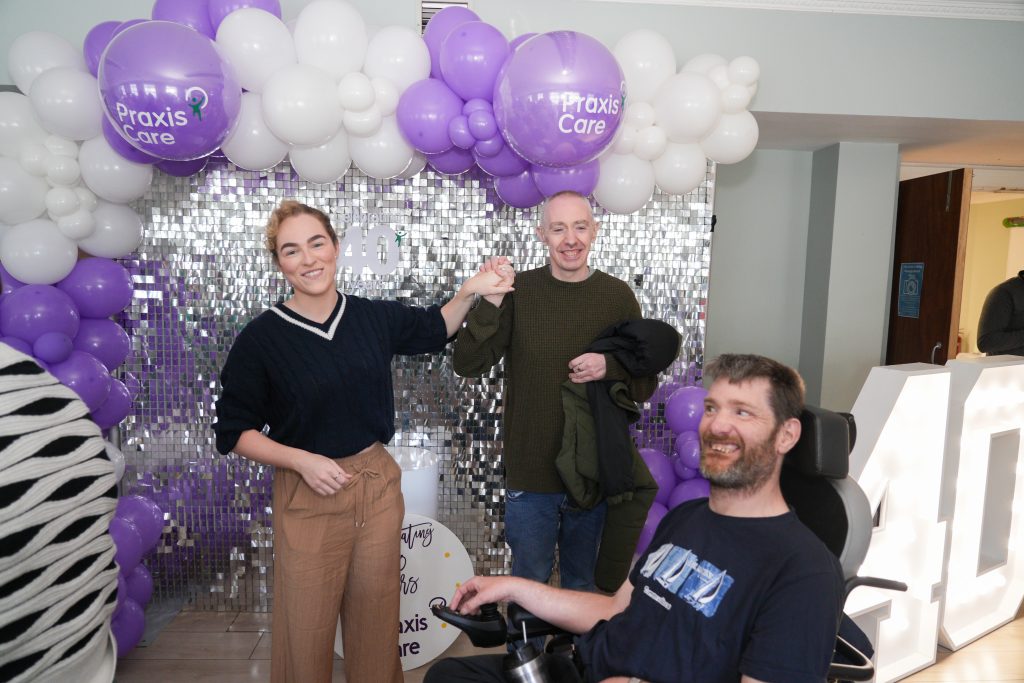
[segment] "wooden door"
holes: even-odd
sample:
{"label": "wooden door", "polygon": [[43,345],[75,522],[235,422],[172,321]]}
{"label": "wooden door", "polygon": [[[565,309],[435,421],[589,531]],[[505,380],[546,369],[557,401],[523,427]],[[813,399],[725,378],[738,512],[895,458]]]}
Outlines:
{"label": "wooden door", "polygon": [[956,353],[972,173],[970,169],[956,170],[900,182],[898,200],[886,364],[929,362],[942,365]]}

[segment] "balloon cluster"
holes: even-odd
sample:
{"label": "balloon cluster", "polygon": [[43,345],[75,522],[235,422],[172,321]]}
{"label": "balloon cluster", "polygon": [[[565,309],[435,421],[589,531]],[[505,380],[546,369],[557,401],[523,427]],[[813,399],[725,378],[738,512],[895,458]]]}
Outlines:
{"label": "balloon cluster", "polygon": [[665,423],[675,437],[671,452],[649,447],[641,448],[639,452],[658,486],[658,490],[639,538],[636,553],[641,554],[647,548],[659,523],[669,510],[689,500],[706,497],[710,494],[710,483],[700,475],[701,444],[698,429],[703,412],[706,390],[698,386],[680,386],[675,383],[667,383],[659,388],[652,400],[655,404],[663,402]]}
{"label": "balloon cluster", "polygon": [[144,608],[150,601],[153,591],[153,582],[151,574],[141,562],[143,556],[154,549],[163,531],[164,515],[160,507],[149,498],[137,495],[119,497],[114,517],[109,524],[109,532],[115,543],[115,561],[119,567],[117,601],[111,623],[111,630],[117,642],[119,656],[124,656],[140,642],[145,628]]}
{"label": "balloon cluster", "polygon": [[[110,259],[93,257],[76,261],[68,275],[52,285],[23,284],[0,267],[3,290],[0,303],[0,341],[38,360],[41,365],[78,394],[101,429],[107,429],[121,422],[130,412],[133,396],[125,382],[110,376],[125,361],[131,349],[129,336],[110,316],[120,313],[130,304],[133,293],[132,279],[124,267]],[[2,246],[7,247],[12,235],[7,235]]]}
{"label": "balloon cluster", "polygon": [[431,57],[430,77],[413,84],[399,100],[398,121],[401,132],[438,173],[461,174],[476,166],[493,177],[496,191],[505,204],[525,209],[562,190],[573,190],[588,196],[598,183],[597,156],[610,145],[621,120],[625,86],[621,70],[610,51],[592,37],[570,31],[522,35],[510,42],[498,30],[464,7],[454,6],[442,10],[432,17],[423,36]]}

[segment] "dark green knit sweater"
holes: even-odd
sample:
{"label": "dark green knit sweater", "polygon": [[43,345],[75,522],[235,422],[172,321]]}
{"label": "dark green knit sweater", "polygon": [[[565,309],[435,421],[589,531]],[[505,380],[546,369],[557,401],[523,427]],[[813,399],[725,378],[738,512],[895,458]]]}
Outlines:
{"label": "dark green knit sweater", "polygon": [[[553,463],[561,447],[564,421],[560,386],[570,375],[569,361],[582,353],[604,329],[620,321],[641,318],[639,305],[630,288],[622,281],[596,270],[582,282],[564,282],[553,277],[548,266],[516,274],[514,293],[506,296],[499,309],[484,300],[468,315],[468,324],[459,332],[454,349],[454,369],[460,376],[480,376],[505,357],[506,393],[504,408],[504,463],[507,488],[550,493],[563,492],[564,487]],[[657,377],[629,378],[615,359],[606,353],[607,379],[627,381],[635,401],[647,400],[656,386]]]}

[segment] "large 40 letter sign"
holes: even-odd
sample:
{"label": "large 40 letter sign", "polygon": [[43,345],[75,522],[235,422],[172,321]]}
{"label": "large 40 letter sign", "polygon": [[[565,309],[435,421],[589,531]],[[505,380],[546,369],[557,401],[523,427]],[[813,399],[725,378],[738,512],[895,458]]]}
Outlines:
{"label": "large 40 letter sign", "polygon": [[851,474],[861,483],[880,521],[860,573],[904,581],[910,588],[904,595],[859,587],[852,595],[846,608],[876,644],[876,681],[895,681],[934,662],[937,641],[953,650],[1013,619],[1024,593],[1024,575],[1019,565],[1024,535],[1021,512],[1014,499],[1024,499],[1020,450],[1020,429],[1024,421],[1024,360],[1012,357],[993,357],[950,362],[947,368],[918,364],[873,368],[853,408],[858,427],[858,440],[851,457]]}

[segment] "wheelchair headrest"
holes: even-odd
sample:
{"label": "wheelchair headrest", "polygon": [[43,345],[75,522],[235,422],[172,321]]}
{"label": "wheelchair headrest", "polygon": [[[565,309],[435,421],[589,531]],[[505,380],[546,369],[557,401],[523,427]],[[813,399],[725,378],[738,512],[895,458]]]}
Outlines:
{"label": "wheelchair headrest", "polygon": [[798,442],[786,456],[785,464],[795,468],[802,473],[811,476],[819,476],[834,479],[843,479],[849,475],[849,455],[855,439],[855,425],[852,414],[838,413],[814,406],[806,406],[801,415],[801,436]]}

